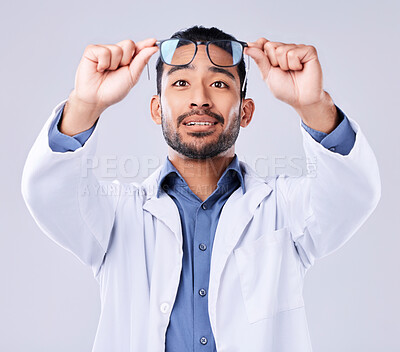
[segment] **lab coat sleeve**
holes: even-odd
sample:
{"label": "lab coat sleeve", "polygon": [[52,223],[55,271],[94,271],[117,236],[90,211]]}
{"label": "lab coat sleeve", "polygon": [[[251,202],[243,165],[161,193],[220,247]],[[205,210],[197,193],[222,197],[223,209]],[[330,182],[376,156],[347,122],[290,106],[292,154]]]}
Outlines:
{"label": "lab coat sleeve", "polygon": [[324,257],[343,246],[361,226],[376,208],[381,195],[381,184],[377,160],[366,138],[357,122],[348,117],[349,123],[356,134],[354,144],[347,156],[329,150],[315,140],[304,128],[300,127],[303,139],[303,146],[306,155],[308,174],[297,177],[281,175],[276,179],[286,204],[287,216],[287,222],[291,235],[305,271],[313,265],[316,259]]}
{"label": "lab coat sleeve", "polygon": [[79,147],[75,151],[57,152],[52,150],[49,145],[49,129],[67,100],[64,100],[55,107],[29,152],[23,171],[21,189],[23,197],[31,214],[38,225],[45,234],[61,246],[72,253],[84,264],[90,266],[95,277],[97,276],[106,254],[114,221],[116,208],[120,194],[118,182],[99,181],[94,174],[92,168],[96,161],[95,154],[97,139],[97,129],[95,129],[83,146]]}

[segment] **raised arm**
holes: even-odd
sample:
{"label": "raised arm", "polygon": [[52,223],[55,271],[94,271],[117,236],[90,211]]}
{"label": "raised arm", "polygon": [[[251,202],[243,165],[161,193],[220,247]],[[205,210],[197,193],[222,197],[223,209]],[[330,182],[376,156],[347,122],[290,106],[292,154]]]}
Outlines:
{"label": "raised arm", "polygon": [[312,173],[298,177],[279,176],[277,182],[277,188],[285,204],[287,224],[305,271],[314,263],[315,259],[325,256],[344,245],[366,220],[378,204],[381,194],[381,183],[377,161],[373,152],[357,122],[345,116],[341,120],[338,110],[329,94],[323,90],[322,71],[318,58],[316,49],[312,46],[271,42],[263,37],[245,48],[245,53],[253,57],[260,69],[263,78],[269,87],[274,96],[292,106],[301,117],[300,122],[304,148],[309,166],[313,168]]}
{"label": "raised arm", "polygon": [[56,151],[51,142],[51,129],[61,116],[61,111],[64,107],[59,133],[66,137],[83,133],[94,126],[102,112],[108,107],[123,99],[138,80],[145,65],[159,47],[154,47],[155,39],[148,39],[138,43],[128,40],[120,42],[115,45],[89,45],[85,50],[77,70],[74,89],[68,98],[57,105],[50,115],[33,145],[27,158],[23,172],[21,190],[28,208],[40,228],[53,240],[76,256],[85,264],[91,267],[95,276],[97,276],[107,250],[114,222],[115,211],[120,195],[118,182],[99,181],[94,174],[90,165],[95,155],[97,139],[97,132],[95,128],[81,147]]}

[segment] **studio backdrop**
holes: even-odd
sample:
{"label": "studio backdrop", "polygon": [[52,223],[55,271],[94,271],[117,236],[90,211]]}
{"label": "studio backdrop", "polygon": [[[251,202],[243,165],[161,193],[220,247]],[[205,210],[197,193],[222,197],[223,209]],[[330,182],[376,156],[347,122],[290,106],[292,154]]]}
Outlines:
{"label": "studio backdrop", "polygon": [[[375,211],[345,246],[328,256],[317,261],[306,275],[304,297],[313,349],[318,352],[355,351],[399,351],[400,282],[398,249],[400,245],[399,186],[399,112],[400,76],[399,64],[400,6],[398,1],[280,1],[159,1],[101,1],[32,1],[2,2],[0,14],[0,27],[2,31],[0,77],[1,126],[2,130],[1,146],[0,257],[0,275],[2,279],[0,294],[0,350],[18,352],[85,352],[91,350],[100,314],[99,287],[90,270],[75,257],[45,236],[28,211],[21,194],[22,170],[30,148],[55,106],[68,97],[74,87],[75,73],[85,47],[90,44],[113,44],[125,39],[139,41],[148,38],[166,39],[177,31],[196,25],[215,26],[243,41],[255,41],[261,37],[277,42],[313,45],[317,50],[324,76],[324,88],[345,113],[359,123],[377,157],[382,183],[382,197]],[[150,97],[156,93],[156,53],[149,62],[150,81],[145,67],[138,83],[123,100],[105,111],[98,122],[99,139],[95,172],[100,179],[140,183],[164,161],[168,149],[159,126],[152,121],[150,113]],[[261,176],[276,174],[300,175],[307,171],[298,115],[290,106],[276,99],[262,79],[256,63],[251,58],[248,76],[247,96],[253,99],[256,107],[252,122],[240,131],[235,152]]]}

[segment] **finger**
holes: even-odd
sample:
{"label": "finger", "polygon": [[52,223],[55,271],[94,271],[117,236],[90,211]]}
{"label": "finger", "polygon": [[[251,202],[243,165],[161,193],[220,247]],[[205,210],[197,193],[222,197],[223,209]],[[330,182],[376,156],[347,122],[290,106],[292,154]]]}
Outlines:
{"label": "finger", "polygon": [[109,67],[105,68],[108,70],[116,70],[120,65],[123,54],[123,50],[120,46],[113,44],[101,44],[103,45],[99,45],[99,46],[107,48],[110,50],[111,54]]}
{"label": "finger", "polygon": [[263,47],[268,40],[265,38],[261,37],[255,42],[247,42],[249,48],[255,47],[261,49],[259,50],[263,50]]}
{"label": "finger", "polygon": [[289,69],[287,56],[287,52],[291,49],[296,47],[296,45],[294,44],[286,44],[280,46],[275,49],[275,55],[281,69],[285,71],[288,71]]}
{"label": "finger", "polygon": [[91,44],[86,47],[84,52],[83,57],[91,61],[96,64],[97,70],[97,71],[101,72],[108,68],[110,66],[111,58],[111,53],[110,49],[107,48],[102,46],[96,45]]}
{"label": "finger", "polygon": [[289,69],[294,71],[303,69],[303,66],[300,59],[301,51],[303,49],[299,48],[293,48],[295,49],[290,49],[287,53],[287,60]]}
{"label": "finger", "polygon": [[121,59],[120,66],[124,66],[129,65],[132,59],[136,46],[135,42],[129,39],[125,40],[124,40],[117,43],[115,44],[121,47],[123,51],[123,54]]}
{"label": "finger", "polygon": [[158,46],[155,45],[155,44],[157,40],[156,38],[149,38],[142,41],[136,42],[135,45],[135,51],[134,56],[136,56],[142,49],[147,48],[151,48],[155,47],[158,51]]}
{"label": "finger", "polygon": [[263,49],[265,52],[267,54],[272,66],[276,67],[279,66],[279,63],[276,56],[276,48],[281,46],[285,44],[284,43],[278,42],[272,42],[270,41],[265,43]]}
{"label": "finger", "polygon": [[269,60],[267,55],[265,54],[263,50],[260,49],[256,46],[252,46],[254,47],[246,48],[245,53],[246,54],[253,58],[260,70],[263,78],[264,80],[268,76],[271,66],[271,64]]}
{"label": "finger", "polygon": [[158,47],[154,47],[146,47],[142,48],[139,52],[135,52],[135,56],[129,66],[129,70],[130,70],[133,82],[137,82],[136,81],[140,76],[143,70],[145,65],[147,64],[150,59],[151,56],[158,51]]}
{"label": "finger", "polygon": [[[292,50],[294,53],[290,55],[292,58],[293,57],[295,62],[298,62],[297,66],[298,68],[301,64],[301,70],[307,62],[314,60],[318,60],[318,55],[315,47],[308,45],[301,44],[296,47],[296,48],[289,51],[288,53],[288,57],[289,59],[289,54]],[[296,65],[295,63],[292,65]]]}
{"label": "finger", "polygon": [[124,66],[130,64],[135,54],[138,54],[139,51],[145,47],[151,47],[155,46],[156,38],[148,38],[148,39],[141,41],[135,43],[134,41],[130,40],[124,40],[120,42],[119,41],[116,45],[120,46],[123,50],[123,56],[121,60],[120,66]]}

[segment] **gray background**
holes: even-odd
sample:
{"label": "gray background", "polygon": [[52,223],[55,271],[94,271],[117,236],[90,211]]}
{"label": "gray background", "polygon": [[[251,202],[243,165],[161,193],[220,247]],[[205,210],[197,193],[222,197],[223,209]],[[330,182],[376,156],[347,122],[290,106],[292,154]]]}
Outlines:
{"label": "gray background", "polygon": [[[400,342],[398,338],[400,309],[399,258],[399,165],[398,139],[399,133],[399,27],[400,7],[398,1],[309,1],[218,1],[203,0],[198,2],[176,1],[153,2],[147,5],[143,1],[26,1],[1,3],[0,26],[2,35],[0,75],[1,133],[0,274],[0,351],[91,351],[100,312],[99,290],[90,269],[84,266],[72,255],[46,237],[37,226],[25,206],[20,191],[21,173],[28,152],[44,123],[57,103],[67,98],[74,85],[75,72],[85,47],[90,44],[112,44],[124,39],[138,41],[150,37],[167,38],[176,31],[193,25],[216,26],[244,41],[254,41],[261,36],[273,41],[314,45],[317,49],[324,75],[324,87],[347,115],[359,123],[377,156],[382,177],[382,199],[375,212],[344,247],[319,261],[309,271],[305,282],[304,295],[311,337],[315,352],[348,351],[400,351]],[[139,182],[148,174],[147,161],[162,161],[167,151],[160,127],[154,124],[149,113],[150,98],[155,92],[155,69],[156,53],[149,62],[151,81],[147,80],[146,69],[137,84],[124,100],[108,109],[100,118],[98,156],[132,156],[142,162],[141,173],[130,178]],[[235,149],[241,159],[250,162],[272,155],[272,166],[276,165],[274,158],[304,156],[297,115],[291,107],[275,99],[263,81],[255,61],[250,62],[248,97],[255,99],[256,109],[252,123],[240,133]],[[260,162],[259,173],[266,174]],[[295,170],[278,170],[290,173]]]}

